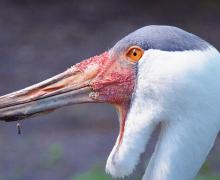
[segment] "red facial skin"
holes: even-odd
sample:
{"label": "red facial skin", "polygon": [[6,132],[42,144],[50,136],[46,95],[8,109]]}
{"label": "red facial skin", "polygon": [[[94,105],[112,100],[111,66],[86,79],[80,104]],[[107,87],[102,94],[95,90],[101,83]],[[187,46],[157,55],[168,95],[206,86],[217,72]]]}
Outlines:
{"label": "red facial skin", "polygon": [[82,72],[86,70],[88,66],[94,64],[98,64],[99,67],[96,75],[89,83],[90,87],[91,86],[93,93],[89,96],[99,102],[104,102],[112,104],[115,106],[119,115],[120,127],[120,132],[119,137],[118,146],[121,144],[123,137],[125,122],[126,117],[130,104],[131,99],[135,84],[135,80],[136,76],[134,63],[133,63],[126,59],[125,55],[123,54],[119,56],[115,57],[116,56],[110,56],[110,52],[105,52],[98,56],[93,57],[83,61],[75,66],[78,70]]}
{"label": "red facial skin", "polygon": [[82,72],[86,70],[90,65],[96,64],[100,67],[97,70],[96,75],[89,83],[92,89],[95,94],[91,96],[96,100],[100,102],[105,102],[113,104],[123,104],[130,101],[132,93],[134,88],[135,80],[135,69],[134,64],[130,62],[124,58],[124,59],[111,58],[109,55],[109,52],[105,52],[99,56],[95,56],[79,63],[74,66],[78,70]]}

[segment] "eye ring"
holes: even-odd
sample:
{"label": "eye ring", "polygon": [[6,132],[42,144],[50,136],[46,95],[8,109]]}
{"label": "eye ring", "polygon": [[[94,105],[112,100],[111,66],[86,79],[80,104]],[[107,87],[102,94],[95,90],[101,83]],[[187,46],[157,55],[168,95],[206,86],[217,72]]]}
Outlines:
{"label": "eye ring", "polygon": [[127,50],[126,55],[126,57],[132,62],[138,62],[140,60],[144,53],[144,50],[138,46],[132,46]]}

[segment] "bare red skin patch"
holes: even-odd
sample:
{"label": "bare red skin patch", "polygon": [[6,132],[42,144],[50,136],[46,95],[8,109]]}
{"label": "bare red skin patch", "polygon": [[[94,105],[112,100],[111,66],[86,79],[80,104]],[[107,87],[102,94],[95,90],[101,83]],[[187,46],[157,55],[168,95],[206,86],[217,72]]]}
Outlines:
{"label": "bare red skin patch", "polygon": [[120,125],[120,129],[118,143],[117,148],[119,147],[122,142],[123,137],[125,128],[125,122],[126,118],[129,108],[130,105],[127,102],[126,104],[116,105],[115,106],[118,113]]}
{"label": "bare red skin patch", "polygon": [[108,52],[104,52],[104,53],[98,56],[93,57],[83,61],[80,63],[74,66],[78,71],[82,72],[87,71],[91,66],[99,67],[94,71],[96,71],[96,75],[89,83],[92,89],[93,93],[90,94],[92,98],[99,102],[104,102],[113,104],[116,108],[118,113],[120,124],[120,128],[118,144],[117,146],[119,147],[123,139],[125,124],[126,116],[129,108],[132,95],[134,88],[136,75],[135,70],[134,64],[127,62],[121,58],[111,58]]}
{"label": "bare red skin patch", "polygon": [[85,71],[88,67],[88,66],[93,64],[97,64],[101,67],[103,66],[105,62],[109,59],[109,54],[108,52],[104,52],[103,54],[92,57],[89,58],[75,65],[74,67],[78,70],[82,72]]}
{"label": "bare red skin patch", "polygon": [[130,101],[131,96],[134,88],[135,80],[135,70],[134,66],[130,64],[121,66],[123,65],[120,59],[110,59],[109,54],[108,52],[104,52],[103,54],[89,58],[79,63],[74,66],[77,70],[78,71],[82,72],[87,71],[90,67],[95,66],[98,68],[93,71],[96,71],[96,76],[92,79],[91,80],[89,84],[91,87],[94,93],[96,93],[93,98],[100,102],[105,102],[113,104],[122,104],[126,102]]}

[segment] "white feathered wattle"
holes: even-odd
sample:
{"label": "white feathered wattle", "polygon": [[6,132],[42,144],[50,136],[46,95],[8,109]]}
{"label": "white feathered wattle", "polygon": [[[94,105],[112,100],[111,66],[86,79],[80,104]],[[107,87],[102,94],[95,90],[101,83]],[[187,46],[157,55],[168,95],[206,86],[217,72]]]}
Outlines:
{"label": "white feathered wattle", "polygon": [[137,84],[133,96],[130,110],[127,116],[123,140],[118,150],[114,147],[107,161],[106,171],[115,177],[124,177],[131,174],[139,161],[140,154],[145,151],[145,147],[152,132],[157,124],[161,121],[162,127],[158,141],[155,150],[144,175],[143,180],[189,180],[194,178],[205,160],[209,152],[212,147],[220,127],[220,55],[218,51],[212,47],[208,49],[204,50],[180,51],[172,52],[157,50],[148,50],[144,52],[144,55],[139,62],[138,67]]}

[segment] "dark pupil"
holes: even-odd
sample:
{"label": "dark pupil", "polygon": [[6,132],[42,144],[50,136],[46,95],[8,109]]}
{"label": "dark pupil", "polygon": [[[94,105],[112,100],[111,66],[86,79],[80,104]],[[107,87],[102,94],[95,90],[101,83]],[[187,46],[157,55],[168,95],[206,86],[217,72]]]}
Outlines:
{"label": "dark pupil", "polygon": [[137,56],[137,52],[134,51],[133,54],[135,56]]}

